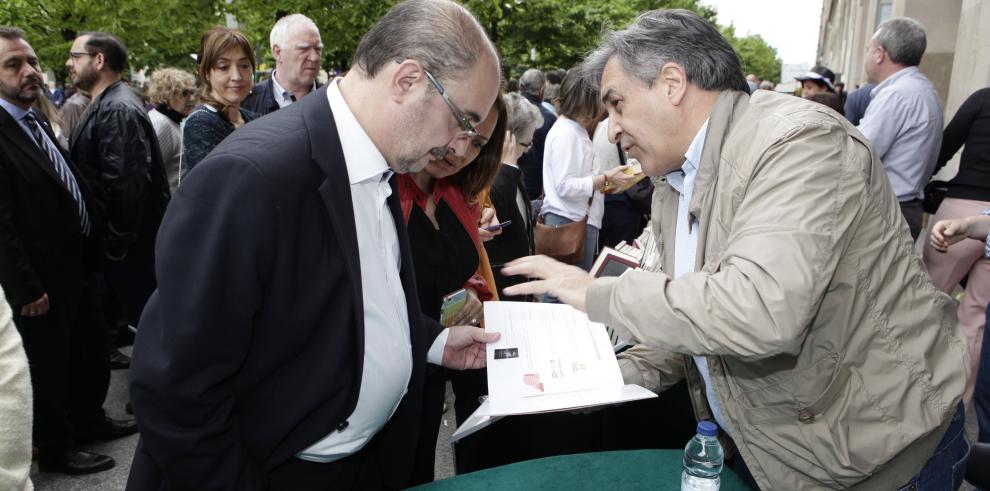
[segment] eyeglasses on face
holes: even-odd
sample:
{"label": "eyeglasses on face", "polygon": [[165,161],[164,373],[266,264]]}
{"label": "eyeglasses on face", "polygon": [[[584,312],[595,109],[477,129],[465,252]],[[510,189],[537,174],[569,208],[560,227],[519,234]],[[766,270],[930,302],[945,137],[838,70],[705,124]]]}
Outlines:
{"label": "eyeglasses on face", "polygon": [[86,56],[93,56],[93,54],[88,52],[74,52],[70,51],[69,55],[71,59],[75,60]]}
{"label": "eyeglasses on face", "polygon": [[465,136],[473,139],[478,136],[478,132],[458,106],[454,103],[446,93],[443,87],[430,72],[424,69],[426,77],[438,92],[448,106],[463,132],[460,136]]}

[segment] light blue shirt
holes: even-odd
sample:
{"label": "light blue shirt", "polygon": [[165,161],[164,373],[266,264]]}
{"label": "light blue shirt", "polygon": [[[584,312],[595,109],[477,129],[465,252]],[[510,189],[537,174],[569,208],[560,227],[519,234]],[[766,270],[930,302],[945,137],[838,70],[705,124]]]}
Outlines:
{"label": "light blue shirt", "polygon": [[943,113],[939,96],[932,84],[916,67],[908,67],[897,72],[876,86],[872,92],[872,99],[858,128],[869,141],[883,164],[897,199],[902,202],[923,198],[923,190],[932,175],[940,149],[943,133]]}
{"label": "light blue shirt", "polygon": [[[17,121],[18,125],[23,129],[31,141],[35,141],[30,129],[24,119],[29,110],[25,110],[14,104],[0,97],[0,107],[7,111],[10,116]],[[44,132],[42,132],[43,136]]]}
{"label": "light blue shirt", "polygon": [[[695,272],[695,268],[698,248],[698,220],[689,217],[689,208],[695,187],[695,181],[703,150],[709,123],[707,119],[695,136],[685,155],[685,161],[681,169],[667,174],[666,180],[679,194],[674,253],[674,279],[686,274]],[[694,360],[705,382],[707,399],[718,424],[724,431],[729,432],[723,419],[720,406],[713,390],[706,357],[695,355]]]}

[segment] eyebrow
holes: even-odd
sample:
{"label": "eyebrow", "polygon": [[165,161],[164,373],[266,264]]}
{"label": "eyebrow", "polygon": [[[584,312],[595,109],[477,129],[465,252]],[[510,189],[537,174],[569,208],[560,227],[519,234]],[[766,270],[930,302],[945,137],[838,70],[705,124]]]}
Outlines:
{"label": "eyebrow", "polygon": [[225,62],[250,62],[250,59],[247,57],[242,57],[236,60],[224,57],[220,57],[217,61],[216,63]]}
{"label": "eyebrow", "polygon": [[615,92],[613,88],[609,88],[603,95],[601,99],[603,103],[608,103],[613,96]]}
{"label": "eyebrow", "polygon": [[[296,45],[296,48],[301,49],[307,49],[311,47],[312,45],[308,43],[300,43]],[[323,49],[324,45],[321,43],[316,45],[317,50],[318,49]]]}

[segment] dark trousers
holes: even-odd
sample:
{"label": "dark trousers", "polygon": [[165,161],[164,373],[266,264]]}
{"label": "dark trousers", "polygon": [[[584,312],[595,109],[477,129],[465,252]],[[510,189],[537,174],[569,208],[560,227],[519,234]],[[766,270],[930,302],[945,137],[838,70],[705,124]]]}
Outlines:
{"label": "dark trousers", "polygon": [[414,463],[413,475],[408,485],[410,487],[434,481],[436,447],[439,431],[440,421],[442,417],[446,386],[445,369],[434,365],[428,365],[422,400],[423,406],[422,410]]}
{"label": "dark trousers", "polygon": [[107,336],[94,278],[89,276],[80,283],[51,288],[48,292],[51,307],[47,314],[35,317],[23,317],[15,312],[14,321],[22,338],[29,361],[34,395],[34,445],[40,449],[42,456],[56,454],[72,447],[72,430],[82,431],[102,423],[104,416],[102,407],[109,385],[109,361],[106,354]]}
{"label": "dark trousers", "polygon": [[[985,334],[983,339],[980,362],[977,373],[975,374],[976,380],[973,398],[973,403],[979,426],[978,442],[983,443],[990,443],[990,335]],[[987,320],[990,321],[990,307],[987,308]]]}
{"label": "dark trousers", "polygon": [[922,200],[918,199],[898,203],[900,204],[901,212],[909,227],[912,239],[916,240],[921,232],[923,219],[923,207]]}
{"label": "dark trousers", "polygon": [[126,258],[118,261],[107,260],[105,264],[105,275],[107,286],[114,299],[119,310],[119,315],[125,319],[128,324],[137,327],[143,309],[147,301],[156,288],[156,280],[154,268],[154,244],[142,239],[129,249]]}

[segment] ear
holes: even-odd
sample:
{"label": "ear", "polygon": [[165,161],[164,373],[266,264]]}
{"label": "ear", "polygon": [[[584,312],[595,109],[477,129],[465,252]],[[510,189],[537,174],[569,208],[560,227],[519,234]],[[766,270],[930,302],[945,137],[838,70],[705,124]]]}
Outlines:
{"label": "ear", "polygon": [[416,87],[427,80],[422,66],[418,61],[407,59],[399,63],[388,76],[389,94],[393,101],[399,104],[409,99],[419,92]]}
{"label": "ear", "polygon": [[688,80],[683,67],[676,63],[668,62],[661,67],[658,77],[658,82],[663,83],[663,95],[667,97],[673,106],[677,106],[681,104],[686,94],[688,87]]}
{"label": "ear", "polygon": [[93,56],[94,67],[97,71],[101,71],[106,64],[106,60],[102,52],[97,54]]}
{"label": "ear", "polygon": [[274,59],[276,62],[280,61],[281,53],[281,46],[280,46],[276,44],[272,46],[272,55]]}

